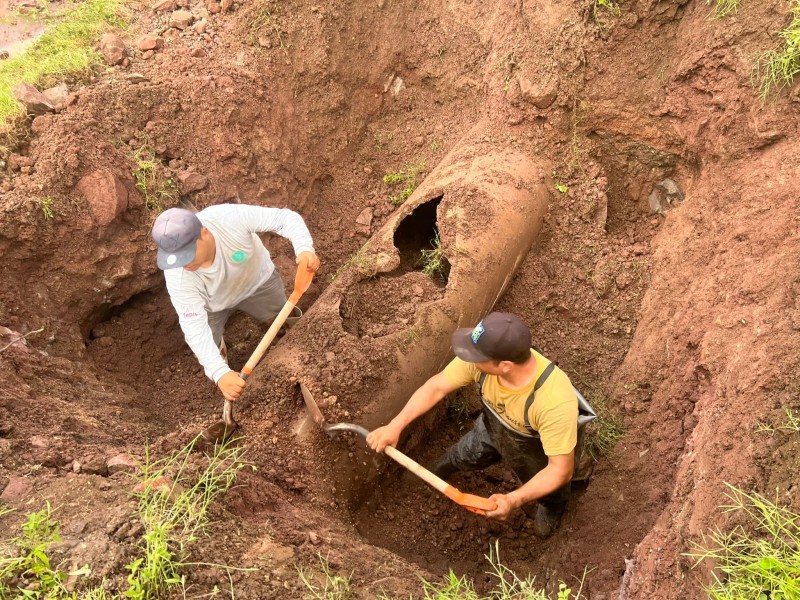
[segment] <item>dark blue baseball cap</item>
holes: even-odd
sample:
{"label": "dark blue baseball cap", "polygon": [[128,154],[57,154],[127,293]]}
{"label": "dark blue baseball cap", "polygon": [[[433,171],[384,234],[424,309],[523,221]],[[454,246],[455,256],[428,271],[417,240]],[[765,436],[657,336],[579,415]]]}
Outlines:
{"label": "dark blue baseball cap", "polygon": [[514,314],[500,312],[493,312],[488,315],[473,328],[460,328],[453,332],[451,339],[452,347],[456,356],[467,362],[484,362],[490,360],[503,361],[516,359],[523,355],[526,351],[530,351],[531,343],[531,336],[529,328]]}

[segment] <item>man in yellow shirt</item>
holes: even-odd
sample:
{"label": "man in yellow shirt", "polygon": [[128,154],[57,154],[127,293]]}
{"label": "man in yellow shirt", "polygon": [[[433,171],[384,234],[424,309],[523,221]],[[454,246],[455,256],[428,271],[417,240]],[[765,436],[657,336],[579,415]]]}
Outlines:
{"label": "man in yellow shirt", "polygon": [[485,468],[504,459],[523,484],[508,494],[491,495],[498,508],[486,515],[504,521],[513,510],[533,501],[538,501],[533,533],[542,538],[548,537],[558,525],[569,495],[570,483],[580,448],[578,441],[578,399],[568,377],[550,361],[531,348],[531,336],[528,327],[514,314],[495,312],[485,317],[476,327],[456,330],[452,335],[452,345],[456,358],[441,372],[433,376],[414,393],[400,413],[388,424],[370,433],[366,441],[373,450],[382,451],[387,445],[396,446],[402,432],[409,423],[429,410],[450,393],[473,382],[480,386],[484,412],[476,420],[475,427],[448,450],[431,470],[446,480],[457,472]]}

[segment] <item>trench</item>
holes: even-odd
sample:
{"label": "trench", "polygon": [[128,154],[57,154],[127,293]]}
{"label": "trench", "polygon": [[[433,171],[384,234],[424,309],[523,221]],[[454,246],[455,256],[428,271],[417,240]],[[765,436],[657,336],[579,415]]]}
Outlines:
{"label": "trench", "polygon": [[[489,585],[490,579],[485,576],[487,550],[498,538],[503,540],[503,555],[509,564],[544,574],[550,566],[541,561],[542,548],[548,548],[554,556],[560,556],[559,546],[571,547],[563,537],[540,543],[532,537],[532,520],[521,510],[507,523],[499,524],[465,511],[392,462],[387,463],[378,478],[356,476],[348,496],[359,499],[346,510],[360,538],[369,545],[381,547],[432,572],[446,572],[451,568],[475,579],[477,585]],[[208,399],[215,396],[184,343],[165,291],[147,290],[116,306],[103,305],[96,308],[81,327],[93,363],[113,377],[123,379],[138,391],[137,403],[152,414],[162,428],[210,420]],[[345,290],[337,309],[342,329],[364,343],[384,343],[413,325],[419,305],[443,299],[448,291],[452,266],[446,258],[443,272],[432,277],[422,272],[421,251],[430,249],[441,233],[439,219],[447,194],[426,199],[399,221],[390,238],[400,258],[397,268],[362,279]],[[413,429],[407,453],[421,464],[429,465],[471,427],[479,409],[479,400],[473,390],[464,390]],[[486,496],[515,489],[518,485],[512,472],[500,463],[482,471],[457,475],[451,482],[461,490]],[[232,365],[243,363],[264,329],[240,314],[229,322]],[[376,460],[357,438],[337,443],[311,436],[302,443],[323,444],[326,455],[352,454],[353,472],[358,473],[359,464]],[[608,200],[630,212],[637,199],[623,191]],[[580,512],[582,497],[590,486],[575,485],[569,511]],[[193,383],[183,383],[169,406],[159,402],[181,378],[195,379]],[[438,351],[419,359],[422,370],[435,371]],[[385,422],[396,413],[397,407],[382,407],[372,416]],[[279,352],[294,354],[304,351],[290,336]],[[546,256],[550,249],[548,239],[532,251],[535,256]],[[282,398],[279,402],[297,406],[297,398]],[[658,176],[672,174],[675,164]],[[645,181],[638,181],[639,189],[649,184]],[[313,461],[305,468],[314,473]],[[507,273],[497,281],[508,281]],[[385,302],[369,302],[380,297]]]}
{"label": "trench", "polygon": [[[486,550],[501,539],[504,562],[517,569],[545,576],[554,566],[591,562],[594,551],[577,547],[565,533],[543,542],[533,538],[531,517],[519,510],[509,522],[500,524],[472,514],[448,500],[395,463],[383,462],[379,475],[362,477],[362,465],[377,463],[360,438],[334,441],[314,435],[307,426],[299,442],[312,451],[295,469],[310,475],[319,471],[314,447],[321,446],[325,458],[336,457],[332,464],[347,463],[352,480],[345,512],[333,511],[333,516],[353,524],[360,541],[386,550],[432,573],[445,573],[450,569],[473,578],[478,589],[491,587],[492,579],[486,575]],[[195,430],[215,419],[215,391],[203,376],[182,338],[166,292],[157,288],[145,290],[116,306],[98,305],[80,327],[88,351],[96,367],[135,390],[130,401],[150,416],[153,430],[168,436],[170,429]],[[445,255],[443,270],[433,276],[422,272],[421,256],[447,231],[448,222],[440,222],[449,194],[428,197],[399,220],[388,236],[400,259],[394,269],[361,279],[343,289],[335,314],[345,333],[365,345],[388,344],[417,324],[420,308],[445,300],[456,273],[464,264],[452,266]],[[405,452],[422,465],[430,465],[471,426],[481,407],[476,392],[466,388],[412,427]],[[640,210],[642,190],[649,191],[656,182],[641,177],[641,172],[653,172],[653,164],[626,165],[625,180],[633,183],[609,190],[609,228]],[[485,496],[513,490],[519,485],[511,471],[500,463],[478,472],[457,474],[450,482],[463,491]],[[229,350],[233,365],[243,364],[265,329],[244,315],[235,315],[229,323]],[[573,485],[573,494],[563,528],[578,539],[591,526],[583,523],[584,501],[595,483]],[[441,348],[415,358],[421,371],[436,372]],[[295,355],[309,355],[302,343],[291,336],[273,352]],[[544,238],[529,252],[537,262],[555,250],[553,238]],[[398,411],[396,405],[373,409],[374,424],[387,421]],[[680,163],[668,160],[656,175],[660,178],[682,173]],[[305,308],[310,311],[309,327],[313,327],[318,301],[325,305],[326,290]],[[271,401],[302,410],[297,398],[269,396]],[[624,566],[624,554],[604,560]],[[259,440],[266,434],[251,426],[249,433]],[[297,437],[297,419],[286,421]],[[293,475],[288,485],[292,489],[300,478]],[[505,272],[495,286],[511,279]],[[613,162],[608,169],[622,169],[622,163]],[[520,283],[512,284],[511,297],[517,293]],[[547,317],[559,321],[558,311]],[[275,260],[291,260],[278,253]],[[444,255],[453,251],[444,243]],[[595,469],[607,468],[601,460]]]}

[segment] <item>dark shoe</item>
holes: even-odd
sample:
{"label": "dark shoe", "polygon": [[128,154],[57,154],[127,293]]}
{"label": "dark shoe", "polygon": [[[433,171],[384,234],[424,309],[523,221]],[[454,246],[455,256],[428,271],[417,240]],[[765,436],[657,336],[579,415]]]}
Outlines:
{"label": "dark shoe", "polygon": [[453,465],[444,457],[432,465],[429,469],[433,474],[445,481],[447,481],[460,470]]}
{"label": "dark shoe", "polygon": [[539,503],[534,521],[534,535],[541,539],[545,539],[551,536],[560,523],[562,512],[558,512]]}

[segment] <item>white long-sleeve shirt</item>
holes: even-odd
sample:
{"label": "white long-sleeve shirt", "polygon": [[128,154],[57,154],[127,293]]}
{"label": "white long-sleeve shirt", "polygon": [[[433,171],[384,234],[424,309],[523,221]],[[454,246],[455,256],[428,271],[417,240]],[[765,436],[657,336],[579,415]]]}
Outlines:
{"label": "white long-sleeve shirt", "polygon": [[215,257],[212,266],[191,272],[182,268],[168,269],[164,271],[168,293],[179,318],[179,323],[188,344],[203,367],[206,375],[216,383],[224,375],[231,370],[222,358],[208,322],[208,313],[220,311],[234,307],[254,293],[274,273],[275,267],[257,232],[273,232],[290,239],[296,256],[305,251],[314,252],[312,238],[301,216],[292,210],[235,204],[223,204],[209,207],[197,213],[199,220],[213,235],[216,245]]}

